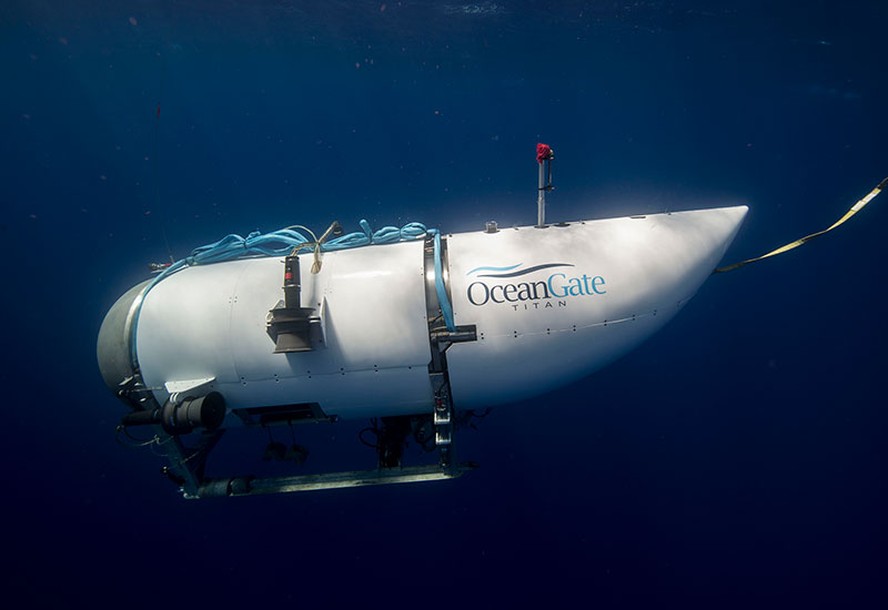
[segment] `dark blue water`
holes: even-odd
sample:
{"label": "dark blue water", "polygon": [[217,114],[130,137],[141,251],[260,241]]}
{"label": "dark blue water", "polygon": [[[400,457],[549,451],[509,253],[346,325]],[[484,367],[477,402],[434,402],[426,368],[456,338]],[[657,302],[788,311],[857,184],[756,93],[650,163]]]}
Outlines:
{"label": "dark blue water", "polygon": [[146,265],[227,235],[300,223],[322,230],[335,218],[351,230],[364,217],[375,227],[417,221],[449,231],[477,229],[490,217],[505,225],[534,223],[537,140],[556,148],[556,190],[548,200],[550,221],[748,203],[752,209],[727,259],[748,257],[830,224],[888,173],[884,26],[888,8],[883,2],[369,2],[228,2],[4,2],[0,12],[0,126],[0,232],[5,263],[3,366],[3,591],[16,607],[292,607],[691,607],[884,607],[888,500],[884,238],[888,201],[878,199],[837,232],[792,253],[709,281],[679,316],[641,348],[598,374],[542,399],[497,409],[463,445],[483,468],[454,482],[268,497],[186,502],[160,473],[161,459],[117,444],[112,430],[125,409],[104,387],[95,362],[95,339],[103,315],[121,292],[146,277]]}

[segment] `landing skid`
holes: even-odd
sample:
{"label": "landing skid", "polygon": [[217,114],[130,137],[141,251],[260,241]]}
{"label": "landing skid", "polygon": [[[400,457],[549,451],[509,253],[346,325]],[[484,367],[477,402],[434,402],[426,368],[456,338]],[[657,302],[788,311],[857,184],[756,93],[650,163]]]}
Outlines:
{"label": "landing skid", "polygon": [[300,492],[375,485],[424,482],[457,478],[465,472],[475,468],[475,464],[467,463],[456,466],[444,467],[438,465],[418,466],[387,469],[339,472],[285,477],[261,478],[242,477],[207,480],[200,485],[196,494],[183,493],[186,499],[245,496],[266,494]]}

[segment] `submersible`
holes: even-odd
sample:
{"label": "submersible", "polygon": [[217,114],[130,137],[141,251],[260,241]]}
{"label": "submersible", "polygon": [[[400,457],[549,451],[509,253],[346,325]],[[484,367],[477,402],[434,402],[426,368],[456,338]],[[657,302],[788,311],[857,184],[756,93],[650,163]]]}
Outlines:
{"label": "submersible", "polygon": [[[320,237],[303,228],[287,228],[267,235],[231,236],[202,249],[130,289],[110,308],[98,336],[98,361],[105,382],[129,408],[118,430],[148,430],[155,445],[169,460],[165,470],[188,499],[454,478],[473,466],[454,454],[454,435],[467,413],[540,395],[590,374],[639,345],[677,313],[718,265],[748,211],[741,206],[546,224],[544,195],[551,187],[552,150],[545,147],[538,156],[540,177],[537,225],[501,229],[492,222],[475,232],[445,233],[416,224],[372,232],[364,222],[360,232],[337,237],[338,222]],[[336,422],[351,419],[373,419],[377,468],[262,477],[240,472],[208,477],[206,460],[225,430],[255,427],[271,429],[310,422]],[[402,445],[411,436],[434,450],[435,463],[411,466],[402,463]]]}

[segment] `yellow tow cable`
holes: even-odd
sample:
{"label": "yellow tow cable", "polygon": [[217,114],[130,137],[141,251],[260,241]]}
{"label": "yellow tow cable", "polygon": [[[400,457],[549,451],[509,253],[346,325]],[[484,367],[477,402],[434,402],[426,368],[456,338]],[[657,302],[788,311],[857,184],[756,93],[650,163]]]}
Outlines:
{"label": "yellow tow cable", "polygon": [[816,238],[825,234],[841,225],[864,207],[882,191],[888,188],[888,177],[886,177],[870,192],[856,203],[838,220],[826,229],[810,234],[760,256],[748,259],[735,263],[721,267],[716,268],[713,273],[722,273],[735,270],[739,268],[783,253],[796,248]]}

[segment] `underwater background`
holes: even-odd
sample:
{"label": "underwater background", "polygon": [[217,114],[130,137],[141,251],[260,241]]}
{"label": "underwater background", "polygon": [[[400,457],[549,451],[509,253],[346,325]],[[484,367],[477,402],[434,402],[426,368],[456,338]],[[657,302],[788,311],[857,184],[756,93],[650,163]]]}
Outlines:
{"label": "underwater background", "polygon": [[[460,456],[482,467],[454,481],[188,502],[160,472],[161,458],[117,443],[113,430],[126,409],[102,383],[94,345],[103,316],[119,295],[148,276],[147,263],[168,261],[225,235],[303,224],[321,231],[337,218],[349,232],[365,217],[374,228],[416,221],[450,232],[478,230],[491,218],[504,227],[536,222],[537,141],[555,148],[555,190],[548,198],[547,219],[552,222],[747,203],[751,211],[724,262],[747,258],[827,226],[888,175],[887,2],[825,1],[634,2],[400,1],[4,1],[0,7],[0,135],[0,236],[5,263],[3,365],[3,590],[12,607],[299,607],[716,607],[883,608],[888,602],[888,475],[884,245],[888,195],[883,195],[834,233],[781,257],[710,279],[676,318],[640,348],[598,373],[550,395],[497,409],[459,437]],[[374,460],[350,433],[342,451]]]}

